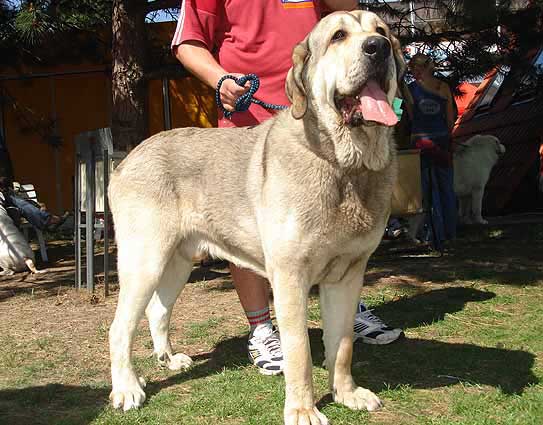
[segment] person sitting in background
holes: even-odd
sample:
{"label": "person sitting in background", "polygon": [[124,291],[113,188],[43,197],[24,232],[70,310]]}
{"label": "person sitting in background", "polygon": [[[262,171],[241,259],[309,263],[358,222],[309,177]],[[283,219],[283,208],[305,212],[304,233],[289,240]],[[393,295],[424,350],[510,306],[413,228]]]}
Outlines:
{"label": "person sitting in background", "polygon": [[6,209],[15,208],[27,221],[40,230],[53,231],[55,230],[64,223],[69,214],[65,213],[61,216],[54,215],[47,211],[40,208],[30,201],[20,197],[14,192],[12,183],[8,177],[0,177],[0,196],[2,204]]}

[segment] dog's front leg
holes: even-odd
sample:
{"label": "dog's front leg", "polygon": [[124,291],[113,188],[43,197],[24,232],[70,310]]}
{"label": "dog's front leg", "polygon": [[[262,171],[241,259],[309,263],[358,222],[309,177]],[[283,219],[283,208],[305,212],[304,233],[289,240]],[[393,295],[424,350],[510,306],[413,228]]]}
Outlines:
{"label": "dog's front leg", "polygon": [[366,267],[367,259],[352,265],[341,282],[328,284],[320,284],[321,313],[323,324],[323,336],[325,348],[326,364],[329,374],[329,385],[335,401],[355,410],[365,409],[372,411],[379,409],[382,405],[380,399],[372,392],[356,385],[351,374],[351,369],[353,346],[353,331],[354,319],[363,281],[363,273]]}
{"label": "dog's front leg", "polygon": [[309,285],[300,278],[300,274],[291,274],[275,273],[271,279],[273,288],[275,309],[281,337],[282,349],[285,363],[284,368],[284,373],[286,385],[286,397],[284,411],[284,420],[286,425],[327,425],[328,421],[325,416],[320,413],[315,406],[312,379],[312,365],[309,341],[307,330],[307,304]]}

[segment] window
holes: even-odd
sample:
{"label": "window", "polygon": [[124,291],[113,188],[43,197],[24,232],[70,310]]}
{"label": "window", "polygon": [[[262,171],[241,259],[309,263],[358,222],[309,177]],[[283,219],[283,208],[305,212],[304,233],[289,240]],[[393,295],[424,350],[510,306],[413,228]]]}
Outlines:
{"label": "window", "polygon": [[535,99],[538,87],[541,85],[543,77],[543,47],[535,57],[532,66],[521,80],[517,89],[514,94],[513,101],[514,103],[525,102]]}

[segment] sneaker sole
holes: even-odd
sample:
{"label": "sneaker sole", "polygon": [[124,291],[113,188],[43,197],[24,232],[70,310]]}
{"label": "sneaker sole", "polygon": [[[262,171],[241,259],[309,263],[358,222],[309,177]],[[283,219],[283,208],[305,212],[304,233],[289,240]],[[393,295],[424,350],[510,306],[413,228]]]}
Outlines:
{"label": "sneaker sole", "polygon": [[278,375],[283,374],[283,371],[281,370],[275,371],[277,370],[266,370],[268,369],[261,368],[254,364],[253,359],[249,356],[248,356],[250,363],[257,368],[260,374],[267,376],[274,376]]}
{"label": "sneaker sole", "polygon": [[275,376],[283,374],[283,372],[282,370],[278,371],[272,371],[257,367],[260,374],[267,376]]}

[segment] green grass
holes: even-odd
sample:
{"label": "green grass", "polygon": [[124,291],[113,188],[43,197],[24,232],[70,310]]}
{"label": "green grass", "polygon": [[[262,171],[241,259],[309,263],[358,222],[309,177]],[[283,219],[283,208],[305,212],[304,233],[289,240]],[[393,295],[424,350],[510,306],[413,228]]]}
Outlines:
{"label": "green grass", "polygon": [[[543,226],[485,229],[462,236],[452,255],[439,259],[406,260],[386,249],[380,249],[373,258],[368,271],[368,286],[364,294],[365,303],[390,324],[404,328],[407,338],[389,346],[354,345],[353,374],[357,382],[377,393],[385,402],[384,410],[375,413],[355,412],[332,402],[327,387],[327,372],[321,366],[324,357],[320,331],[317,327],[320,316],[317,295],[311,295],[309,311],[310,335],[313,356],[315,393],[319,407],[335,425],[375,424],[460,425],[540,425],[543,421],[543,286],[541,255],[543,251]],[[110,389],[106,347],[109,318],[97,317],[87,335],[65,335],[60,332],[41,335],[30,328],[20,333],[16,327],[2,327],[0,334],[0,424],[109,425],[225,424],[262,425],[282,424],[282,409],[284,401],[284,378],[261,376],[247,361],[245,351],[246,332],[227,313],[209,317],[198,315],[174,328],[174,341],[196,354],[192,370],[177,373],[157,367],[154,359],[148,355],[151,347],[147,329],[140,326],[134,366],[147,381],[147,401],[141,410],[124,413],[112,410],[106,403]],[[208,292],[210,297],[224,297],[222,290]],[[34,303],[38,312],[41,299],[24,301]],[[379,278],[393,276],[386,286]],[[8,301],[2,301],[0,308],[5,312]]]}

